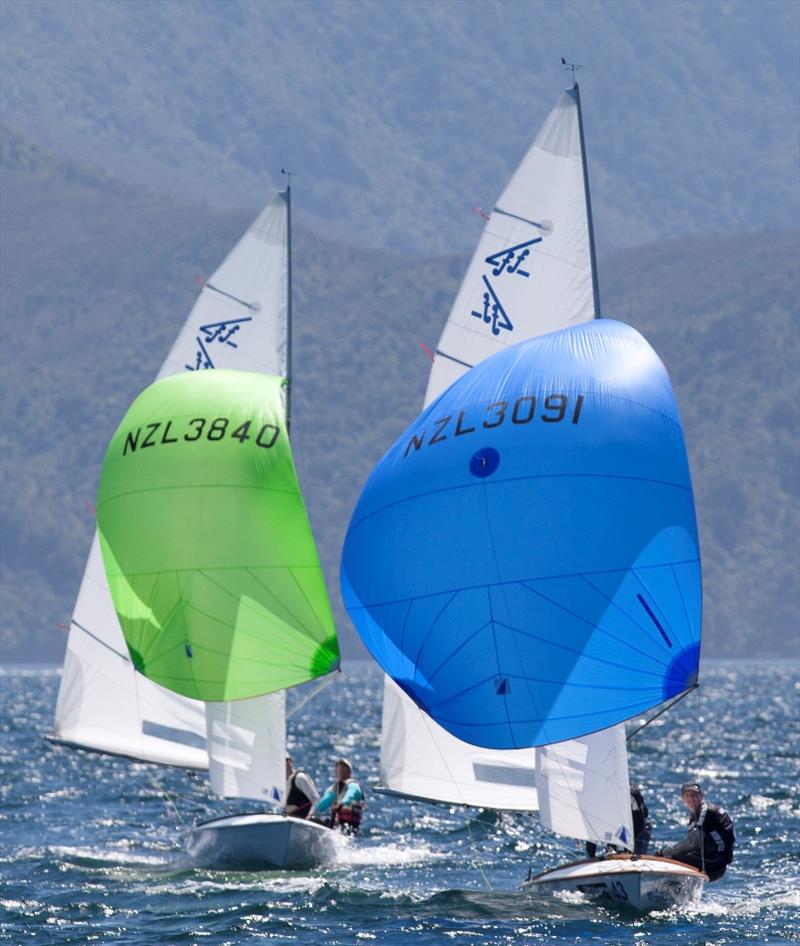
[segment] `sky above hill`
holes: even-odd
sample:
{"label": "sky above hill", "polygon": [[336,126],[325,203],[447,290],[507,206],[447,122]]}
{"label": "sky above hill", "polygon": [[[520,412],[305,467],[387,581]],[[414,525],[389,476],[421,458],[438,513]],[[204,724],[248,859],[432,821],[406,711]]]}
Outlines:
{"label": "sky above hill", "polygon": [[561,67],[561,56],[585,65],[580,73],[598,245],[606,251],[690,233],[793,227],[798,219],[798,4],[781,0],[551,2],[326,0],[291,2],[194,2],[5,0],[0,8],[0,98],[4,123],[58,152],[160,193],[217,206],[257,210],[287,165],[297,173],[296,205],[300,222],[357,246],[389,248],[421,256],[471,247],[481,222],[469,212],[476,206],[491,205],[570,75]]}

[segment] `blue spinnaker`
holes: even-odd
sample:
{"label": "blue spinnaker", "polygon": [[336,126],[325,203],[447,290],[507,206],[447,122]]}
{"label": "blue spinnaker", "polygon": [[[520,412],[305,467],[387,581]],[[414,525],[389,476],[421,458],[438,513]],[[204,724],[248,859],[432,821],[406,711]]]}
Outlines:
{"label": "blue spinnaker", "polygon": [[701,615],[701,574],[693,497],[682,430],[669,378],[656,353],[635,329],[613,320],[598,320],[517,344],[475,366],[434,401],[391,447],[370,476],[354,512],[344,546],[341,572],[342,596],[359,633],[378,663],[428,715],[458,738],[486,748],[521,748],[574,738],[621,722],[691,688],[697,680]]}

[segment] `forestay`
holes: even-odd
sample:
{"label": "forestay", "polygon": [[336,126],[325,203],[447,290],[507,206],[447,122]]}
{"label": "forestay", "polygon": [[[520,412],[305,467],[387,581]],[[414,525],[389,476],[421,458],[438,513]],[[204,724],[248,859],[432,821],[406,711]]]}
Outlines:
{"label": "forestay", "polygon": [[[96,532],[70,624],[66,655],[54,723],[54,739],[90,749],[133,756],[148,761],[202,768],[207,766],[205,711],[202,704],[163,690],[135,672],[109,595]],[[286,374],[286,323],[288,278],[287,195],[277,194],[206,283],[158,376],[212,367]]]}
{"label": "forestay", "polygon": [[360,634],[375,658],[427,714],[459,739],[490,748],[519,748],[561,741],[611,726],[688,689],[696,680],[699,654],[700,574],[694,506],[682,430],[666,370],[645,340],[633,329],[616,321],[599,320],[527,341],[487,359],[446,390],[392,446],[368,480],[352,518],[342,557],[343,597]]}

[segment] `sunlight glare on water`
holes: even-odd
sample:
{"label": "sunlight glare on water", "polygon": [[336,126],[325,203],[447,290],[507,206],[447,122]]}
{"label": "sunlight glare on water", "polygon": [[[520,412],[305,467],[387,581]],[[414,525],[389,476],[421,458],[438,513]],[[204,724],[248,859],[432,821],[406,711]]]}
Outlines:
{"label": "sunlight glare on water", "polygon": [[[779,944],[800,942],[799,765],[796,668],[787,662],[711,663],[704,666],[701,689],[636,736],[630,744],[632,777],[641,785],[655,821],[654,846],[680,838],[685,830],[685,812],[676,792],[688,776],[705,782],[708,797],[728,809],[736,822],[737,856],[723,881],[707,888],[700,903],[644,917],[589,903],[580,895],[532,895],[518,890],[531,866],[536,872],[581,856],[580,844],[547,834],[532,815],[505,812],[493,823],[459,807],[408,802],[370,792],[361,836],[339,839],[337,862],[324,869],[293,873],[215,871],[192,869],[180,847],[180,834],[195,819],[234,810],[232,803],[211,800],[202,776],[53,746],[44,739],[50,727],[59,677],[54,672],[2,670],[2,768],[0,940],[16,944],[164,944],[323,943],[329,946],[359,942],[438,944],[457,940],[482,944],[591,942],[613,944]],[[330,781],[333,760],[345,753],[367,788],[377,778],[382,677],[374,666],[355,663],[290,722],[289,748],[322,787]],[[179,814],[164,800],[167,791]]]}

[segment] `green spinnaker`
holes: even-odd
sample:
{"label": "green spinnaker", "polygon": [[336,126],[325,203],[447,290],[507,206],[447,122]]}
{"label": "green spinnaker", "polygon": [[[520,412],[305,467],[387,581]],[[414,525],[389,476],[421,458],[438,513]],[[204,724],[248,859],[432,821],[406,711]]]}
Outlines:
{"label": "green spinnaker", "polygon": [[150,386],[136,399],[112,439],[104,458],[97,503],[98,530],[110,590],[134,666],[152,681],[183,695],[205,701],[235,700],[277,691],[328,673],[339,665],[339,650],[332,613],[314,539],[300,491],[285,425],[283,378],[253,372],[203,370],[166,377]]}

